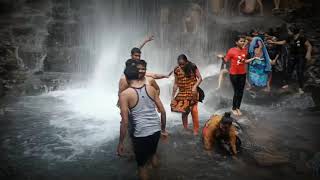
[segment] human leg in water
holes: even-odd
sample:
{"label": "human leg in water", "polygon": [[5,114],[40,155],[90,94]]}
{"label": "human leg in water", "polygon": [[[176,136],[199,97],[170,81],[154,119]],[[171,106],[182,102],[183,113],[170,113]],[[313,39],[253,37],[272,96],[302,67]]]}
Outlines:
{"label": "human leg in water", "polygon": [[298,80],[299,88],[298,92],[299,94],[303,94],[304,92],[302,88],[303,88],[304,82],[304,70],[306,61],[304,57],[302,56],[295,56],[295,57],[289,60],[288,65],[288,77],[292,77],[291,76],[293,72],[295,68],[296,69]]}
{"label": "human leg in water", "polygon": [[301,57],[298,57],[297,72],[299,87],[299,94],[303,94],[304,93],[303,89],[304,83],[304,75],[306,60],[303,56],[299,56]]}
{"label": "human leg in water", "polygon": [[158,168],[160,163],[159,164],[159,160],[157,154],[154,154],[151,159],[151,163],[153,168]]}
{"label": "human leg in water", "polygon": [[267,87],[263,89],[263,91],[268,92],[272,91],[271,90],[272,76],[272,71],[270,74],[269,72],[268,79]]}
{"label": "human leg in water", "polygon": [[148,171],[146,166],[142,166],[138,168],[138,175],[140,180],[148,180]]}
{"label": "human leg in water", "polygon": [[190,112],[190,110],[187,111],[183,113],[182,114],[182,123],[185,130],[188,130],[188,116]]}
{"label": "human leg in water", "polygon": [[197,103],[191,107],[191,112],[193,123],[193,133],[196,137],[198,135],[199,127],[199,118],[198,107],[198,103]]}

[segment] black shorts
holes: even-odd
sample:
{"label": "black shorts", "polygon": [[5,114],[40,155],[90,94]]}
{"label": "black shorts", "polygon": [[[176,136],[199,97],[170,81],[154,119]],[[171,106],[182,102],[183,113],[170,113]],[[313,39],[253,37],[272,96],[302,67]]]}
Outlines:
{"label": "black shorts", "polygon": [[133,137],[132,140],[135,154],[137,163],[139,167],[144,166],[151,157],[156,153],[157,147],[159,141],[160,135],[160,131],[157,132],[147,137]]}

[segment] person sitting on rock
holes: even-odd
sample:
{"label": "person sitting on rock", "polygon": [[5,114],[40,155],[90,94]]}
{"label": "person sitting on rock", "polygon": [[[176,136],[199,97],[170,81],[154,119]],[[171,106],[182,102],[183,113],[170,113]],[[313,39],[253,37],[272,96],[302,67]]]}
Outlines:
{"label": "person sitting on rock", "polygon": [[214,147],[217,145],[219,149],[221,149],[228,154],[234,156],[238,154],[240,148],[241,142],[237,135],[236,127],[232,124],[234,120],[231,116],[231,112],[225,112],[224,116],[218,115],[213,115],[205,124],[202,132],[202,136],[204,145],[204,149],[211,153]]}

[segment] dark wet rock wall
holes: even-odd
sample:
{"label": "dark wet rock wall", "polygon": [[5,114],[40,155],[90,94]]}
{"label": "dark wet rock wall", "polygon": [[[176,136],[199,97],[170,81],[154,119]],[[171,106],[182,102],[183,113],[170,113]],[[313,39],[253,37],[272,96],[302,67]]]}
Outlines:
{"label": "dark wet rock wall", "polygon": [[[82,73],[86,74],[93,71],[94,61],[97,55],[94,48],[89,47],[86,43],[88,39],[85,28],[92,25],[95,19],[94,13],[97,7],[96,1],[72,0],[0,0],[0,79],[0,94],[4,95],[7,92],[17,91],[13,94],[25,94],[24,87],[34,87],[23,83],[31,83],[38,82],[35,86],[43,86],[43,81],[32,81],[40,74],[49,74],[44,72]],[[274,17],[266,17],[267,21],[261,21],[258,17],[246,22],[236,23],[235,18],[224,18],[213,16],[206,1],[196,1],[204,11],[206,16],[203,20],[205,29],[201,29],[202,34],[183,32],[182,19],[187,12],[190,1],[176,1],[174,5],[169,0],[149,1],[140,1],[142,15],[146,15],[150,9],[155,10],[153,16],[144,16],[147,20],[136,23],[154,23],[148,27],[150,31],[159,30],[156,34],[159,38],[159,48],[168,50],[169,54],[164,58],[173,60],[168,63],[174,67],[176,55],[175,51],[184,52],[191,56],[198,65],[206,65],[212,63],[216,52],[223,52],[232,45],[232,34],[249,31],[254,25],[267,28],[274,26],[279,26],[281,21],[289,23],[297,23],[304,27],[304,32],[314,46],[313,53],[313,62],[309,62],[306,75],[307,87],[311,87],[310,92],[318,92],[312,88],[319,86],[320,28],[319,9],[319,1],[311,0],[304,1],[304,6],[294,9],[293,7],[281,9],[273,12]],[[161,9],[169,10],[167,18],[160,17]],[[57,82],[61,76],[54,78],[50,74],[51,80],[46,79],[45,85],[52,81]],[[133,5],[131,1],[123,0],[123,3],[128,3],[128,7]],[[106,11],[112,11],[112,6],[106,6]],[[319,98],[317,93],[313,93],[315,100]],[[117,1],[107,2],[114,6]],[[265,8],[271,8],[272,4],[268,3]]]}

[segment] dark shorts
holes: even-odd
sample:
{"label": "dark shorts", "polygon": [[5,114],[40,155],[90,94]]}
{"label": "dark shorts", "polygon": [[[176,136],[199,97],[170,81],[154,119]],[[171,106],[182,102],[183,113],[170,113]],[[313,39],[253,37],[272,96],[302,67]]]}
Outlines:
{"label": "dark shorts", "polygon": [[139,167],[144,166],[151,157],[156,153],[157,147],[159,141],[160,135],[160,131],[157,132],[147,137],[133,137],[132,140],[135,154],[137,163]]}

